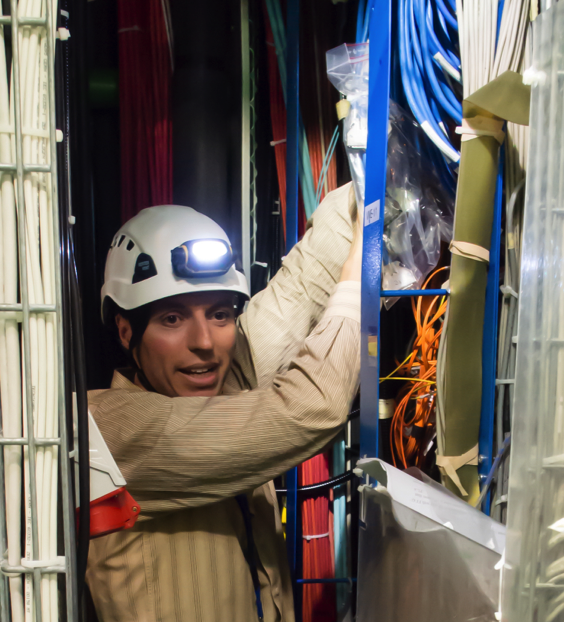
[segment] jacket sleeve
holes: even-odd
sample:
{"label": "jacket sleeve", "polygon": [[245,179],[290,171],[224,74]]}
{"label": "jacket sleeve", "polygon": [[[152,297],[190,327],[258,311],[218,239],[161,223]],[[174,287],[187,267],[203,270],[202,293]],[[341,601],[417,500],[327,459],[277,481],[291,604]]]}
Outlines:
{"label": "jacket sleeve", "polygon": [[[240,337],[234,360],[234,368],[253,369],[255,376],[249,386],[264,386],[272,381],[275,375],[287,367],[313,328],[318,323],[339,280],[343,265],[348,256],[353,234],[351,213],[355,207],[354,192],[350,183],[327,195],[308,223],[305,235],[285,259],[281,268],[265,289],[253,297],[239,321]],[[239,379],[238,385],[246,384]]]}
{"label": "jacket sleeve", "polygon": [[[359,366],[359,301],[339,307],[330,306],[325,316],[305,341],[286,372],[276,376],[270,386],[240,393],[234,396],[171,398],[155,393],[122,389],[110,389],[96,399],[95,419],[127,483],[128,489],[142,507],[142,517],[147,518],[177,509],[205,505],[254,489],[319,451],[331,440],[345,422],[358,384]],[[359,300],[359,283],[339,285],[341,293],[348,287]]]}

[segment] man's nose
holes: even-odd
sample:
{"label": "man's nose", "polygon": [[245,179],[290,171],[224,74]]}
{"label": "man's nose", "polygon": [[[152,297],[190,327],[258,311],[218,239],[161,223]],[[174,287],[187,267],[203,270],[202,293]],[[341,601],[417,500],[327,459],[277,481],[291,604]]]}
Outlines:
{"label": "man's nose", "polygon": [[209,325],[206,317],[204,313],[195,313],[192,319],[192,324],[188,339],[188,348],[191,350],[213,350],[213,341]]}

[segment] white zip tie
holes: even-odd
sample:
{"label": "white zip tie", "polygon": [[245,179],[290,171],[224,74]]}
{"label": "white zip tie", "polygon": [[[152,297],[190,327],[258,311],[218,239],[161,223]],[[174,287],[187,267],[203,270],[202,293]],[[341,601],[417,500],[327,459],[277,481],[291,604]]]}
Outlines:
{"label": "white zip tie", "polygon": [[56,32],[56,36],[59,40],[63,42],[68,40],[69,39],[71,35],[69,30],[65,28],[61,27],[62,28],[58,28]]}
{"label": "white zip tie", "polygon": [[275,141],[271,141],[270,144],[272,147],[276,146],[280,144],[286,143],[286,138]]}
{"label": "white zip tie", "polygon": [[[66,571],[66,565],[65,567],[66,560],[64,556],[59,556],[50,560],[26,560],[25,558],[21,559],[21,566],[24,568],[34,569],[43,568],[48,568],[53,570],[53,574]],[[22,573],[18,571],[12,571],[8,570],[9,566],[8,560],[4,559],[0,564],[0,573],[8,577],[19,577]]]}
{"label": "white zip tie", "polygon": [[314,535],[303,535],[302,538],[309,542],[311,540],[318,539],[326,537],[329,537],[330,533],[328,532],[324,534]]}
{"label": "white zip tie", "polygon": [[34,569],[39,568],[51,568],[59,570],[65,570],[65,564],[66,560],[64,556],[57,556],[56,558],[49,560],[31,560],[21,559],[21,565],[26,568]]}
{"label": "white zip tie", "polygon": [[515,379],[496,379],[495,383],[497,387],[498,386],[503,385],[508,385],[515,384]]}
{"label": "white zip tie", "polygon": [[[22,136],[28,136],[47,139],[50,137],[49,131],[40,129],[22,127]],[[15,131],[14,126],[8,125],[0,124],[0,134],[9,134],[14,135]]]}
{"label": "white zip tie", "polygon": [[507,285],[500,286],[500,290],[503,295],[507,297],[512,296],[516,298],[517,299],[519,298],[518,293],[511,287]]}

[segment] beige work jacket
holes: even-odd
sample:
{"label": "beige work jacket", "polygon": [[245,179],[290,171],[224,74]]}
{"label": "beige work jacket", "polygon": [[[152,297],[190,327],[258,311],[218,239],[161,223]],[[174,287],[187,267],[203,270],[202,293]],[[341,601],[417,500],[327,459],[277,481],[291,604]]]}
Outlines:
{"label": "beige work jacket", "polygon": [[337,283],[352,240],[351,211],[355,205],[351,184],[330,193],[312,217],[303,240],[291,251],[267,289],[253,297],[239,321],[236,353],[221,396],[210,398],[172,398],[142,390],[117,370],[109,390],[90,392],[89,400],[95,419],[142,512],[135,528],[101,538],[91,542],[87,578],[100,622],[257,622],[253,584],[245,556],[246,540],[244,521],[234,496],[247,493],[250,504],[265,622],[294,622],[291,585],[282,528],[272,479],[320,451],[344,425],[357,387],[360,364],[359,355],[360,284]]}

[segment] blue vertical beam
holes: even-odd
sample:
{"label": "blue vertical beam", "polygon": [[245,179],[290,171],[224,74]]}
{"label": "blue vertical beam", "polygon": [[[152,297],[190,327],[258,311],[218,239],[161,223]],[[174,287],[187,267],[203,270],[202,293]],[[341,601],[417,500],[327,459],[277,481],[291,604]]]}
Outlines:
{"label": "blue vertical beam", "polygon": [[360,457],[374,457],[378,455],[378,424],[380,303],[382,248],[386,177],[390,76],[391,28],[391,0],[376,0],[372,10],[378,18],[370,19],[369,50],[370,73],[369,78],[368,135],[366,162],[365,217],[363,252],[361,318],[361,380]]}
{"label": "blue vertical beam", "polygon": [[[495,417],[495,404],[497,365],[498,328],[500,259],[501,222],[502,218],[503,158],[503,150],[501,151],[495,198],[487,282],[486,293],[483,336],[482,357],[482,395],[479,437],[479,459],[478,470],[481,482],[484,482],[492,466]],[[482,506],[483,511],[488,515],[490,511],[490,497],[489,493]]]}
{"label": "blue vertical beam", "polygon": [[[286,58],[287,84],[286,92],[287,130],[286,140],[287,144],[286,169],[286,255],[297,242],[298,234],[298,178],[299,156],[299,37],[300,5],[299,0],[287,0]],[[287,510],[286,539],[289,563],[292,576],[294,580],[298,577],[300,552],[298,541],[300,534],[298,519],[299,508],[297,495],[298,477],[298,471],[295,467],[287,473]],[[296,619],[301,621],[301,590],[294,589]]]}
{"label": "blue vertical beam", "polygon": [[287,100],[286,104],[287,112],[287,131],[286,142],[287,146],[286,165],[286,254],[296,244],[298,235],[298,178],[299,156],[299,17],[299,0],[288,0],[287,5],[286,69],[287,73]]}

